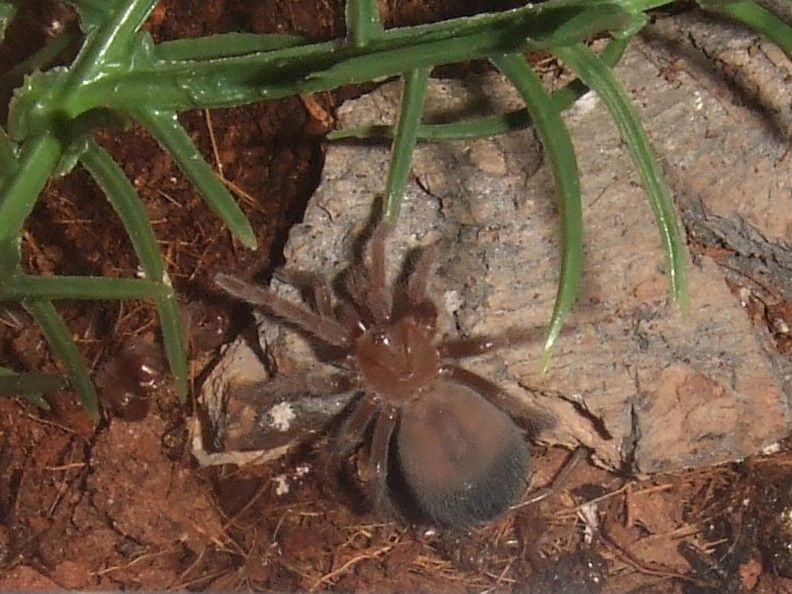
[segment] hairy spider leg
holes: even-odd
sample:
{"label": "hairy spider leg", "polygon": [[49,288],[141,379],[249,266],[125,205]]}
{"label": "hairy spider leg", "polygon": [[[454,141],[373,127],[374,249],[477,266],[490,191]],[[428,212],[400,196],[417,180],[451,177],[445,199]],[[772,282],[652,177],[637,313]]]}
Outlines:
{"label": "hairy spider leg", "polygon": [[392,296],[387,284],[385,258],[385,241],[391,230],[391,225],[381,222],[374,231],[368,244],[369,269],[367,274],[368,284],[366,295],[366,306],[377,324],[390,320],[392,304]]}
{"label": "hairy spider leg", "polygon": [[356,312],[356,316],[362,326],[367,327],[375,323],[374,316],[369,309],[368,302],[369,283],[364,269],[357,265],[348,270],[343,280],[344,286],[350,301]]}
{"label": "hairy spider leg", "polygon": [[389,407],[379,411],[374,421],[374,428],[369,453],[367,466],[362,474],[362,480],[375,510],[382,510],[388,507],[387,485],[390,448],[397,421],[397,413],[393,408]]}
{"label": "hairy spider leg", "polygon": [[564,463],[561,468],[548,486],[530,492],[526,498],[521,502],[510,507],[511,511],[512,510],[536,503],[552,495],[558,494],[564,487],[568,481],[571,474],[576,465],[583,460],[588,453],[587,449],[583,447],[577,447]]}
{"label": "hairy spider leg", "polygon": [[283,281],[310,291],[313,304],[316,309],[317,313],[323,317],[333,319],[335,318],[332,301],[332,291],[326,278],[321,274],[294,269],[282,268],[275,273],[276,278]]}
{"label": "hairy spider leg", "polygon": [[525,404],[493,382],[475,373],[458,366],[449,364],[443,364],[440,369],[440,374],[450,380],[466,386],[483,397],[495,406],[505,411],[514,419],[520,422],[530,435],[536,434],[542,429],[552,426],[553,422],[549,416]]}
{"label": "hairy spider leg", "polygon": [[305,332],[330,345],[347,349],[352,339],[346,328],[334,319],[329,319],[295,305],[264,288],[250,284],[230,275],[220,273],[215,276],[215,283],[222,289],[233,296],[249,303],[267,308],[271,314],[293,324]]}
{"label": "hairy spider leg", "polygon": [[410,304],[415,305],[420,305],[428,301],[427,288],[432,266],[436,253],[436,246],[429,246],[420,251],[416,260],[415,265],[407,283],[407,297]]}
{"label": "hairy spider leg", "polygon": [[357,402],[353,403],[351,412],[344,420],[339,428],[335,442],[335,457],[340,460],[347,456],[352,450],[364,441],[364,437],[378,410],[377,404],[370,398],[364,395],[357,400]]}
{"label": "hairy spider leg", "polygon": [[269,399],[285,401],[304,395],[335,395],[348,391],[352,387],[345,375],[324,375],[317,373],[306,372],[297,374],[284,376],[276,376],[270,379],[241,385],[233,390],[236,397],[249,402],[259,402],[264,395]]}
{"label": "hairy spider leg", "polygon": [[446,340],[439,345],[438,350],[442,358],[459,359],[470,358],[500,349],[527,343],[536,339],[537,335],[533,329],[507,329],[501,336],[480,336],[468,338]]}
{"label": "hairy spider leg", "polygon": [[357,336],[366,330],[366,327],[362,320],[360,315],[356,308],[350,303],[346,301],[341,301],[336,308],[336,315],[339,322],[346,327],[352,336]]}

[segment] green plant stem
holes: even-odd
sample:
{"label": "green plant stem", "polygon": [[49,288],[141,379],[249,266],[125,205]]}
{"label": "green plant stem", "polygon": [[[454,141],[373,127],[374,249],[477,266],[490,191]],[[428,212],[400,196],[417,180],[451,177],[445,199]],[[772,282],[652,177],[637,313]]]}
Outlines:
{"label": "green plant stem", "polygon": [[15,171],[17,167],[17,159],[15,153],[15,147],[5,131],[0,127],[0,188],[2,188],[6,177],[12,175]]}
{"label": "green plant stem", "polygon": [[50,301],[42,300],[24,299],[21,303],[42,329],[47,341],[55,354],[65,367],[72,387],[91,418],[96,421],[99,417],[97,393],[81,355],[73,339],[69,329]]}
{"label": "green plant stem", "polygon": [[[104,2],[100,8],[107,11],[96,27],[88,31],[86,41],[71,68],[72,75],[69,91],[74,91],[79,83],[103,76],[107,64],[123,64],[127,62],[132,49],[131,43],[144,21],[159,0],[126,0],[122,2]],[[92,1],[84,4],[93,4]],[[86,18],[82,16],[83,23]]]}
{"label": "green plant stem", "polygon": [[663,171],[653,152],[649,139],[627,95],[615,79],[607,66],[583,43],[570,47],[554,49],[555,54],[574,70],[601,98],[618,126],[623,140],[639,172],[659,230],[666,257],[672,298],[685,310],[688,306],[686,253],[670,192],[665,182]]}
{"label": "green plant stem", "polygon": [[562,249],[559,282],[553,311],[544,347],[542,370],[546,370],[565,318],[576,299],[580,280],[583,255],[581,191],[576,157],[569,133],[557,108],[538,77],[521,54],[512,54],[491,59],[511,82],[524,99],[553,170],[561,218]]}
{"label": "green plant stem", "polygon": [[[88,110],[100,107],[112,107],[126,114],[146,104],[164,112],[180,111],[202,107],[222,107],[278,98],[298,93],[306,94],[333,89],[341,85],[398,75],[412,69],[481,58],[490,55],[571,44],[603,31],[621,31],[635,25],[638,16],[622,9],[616,0],[593,0],[583,3],[554,1],[496,14],[482,15],[427,25],[389,30],[363,47],[340,46],[336,41],[210,60],[164,61],[136,64],[135,68],[112,71],[93,79],[80,79],[80,91],[65,96],[58,106],[62,117],[73,118]],[[19,102],[18,110],[24,111],[32,102]],[[11,116],[10,121],[22,120],[24,113]],[[36,129],[35,123],[26,123],[25,128]]]}
{"label": "green plant stem", "polygon": [[420,122],[427,90],[430,68],[419,68],[405,73],[404,85],[401,103],[401,112],[396,128],[392,150],[392,155],[385,187],[385,200],[384,219],[393,225],[397,220],[409,175],[412,154],[416,141],[416,130]]}

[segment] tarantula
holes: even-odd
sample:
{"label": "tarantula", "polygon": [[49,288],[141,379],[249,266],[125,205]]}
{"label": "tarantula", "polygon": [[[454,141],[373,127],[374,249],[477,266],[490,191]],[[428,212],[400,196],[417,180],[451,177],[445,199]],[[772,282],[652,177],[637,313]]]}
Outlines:
{"label": "tarantula", "polygon": [[336,361],[346,372],[339,376],[318,378],[305,376],[277,387],[277,380],[269,384],[277,392],[339,393],[353,388],[362,392],[338,430],[335,445],[342,459],[363,444],[365,454],[357,474],[375,509],[400,509],[442,526],[463,527],[489,519],[506,509],[523,493],[529,474],[529,454],[525,437],[514,421],[519,420],[533,427],[540,416],[490,381],[455,364],[454,360],[475,356],[527,339],[527,333],[513,330],[501,336],[446,340],[437,336],[437,309],[427,293],[434,248],[421,250],[407,279],[390,292],[386,279],[385,240],[391,227],[381,223],[373,232],[359,265],[351,267],[335,295],[326,279],[318,274],[285,270],[279,277],[311,291],[314,304],[313,312],[263,289],[226,274],[217,274],[214,282],[230,295],[258,306],[342,354]]}

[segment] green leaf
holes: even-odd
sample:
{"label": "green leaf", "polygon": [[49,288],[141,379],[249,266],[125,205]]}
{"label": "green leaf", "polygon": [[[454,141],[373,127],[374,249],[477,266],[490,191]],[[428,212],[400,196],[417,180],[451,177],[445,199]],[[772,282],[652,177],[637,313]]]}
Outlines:
{"label": "green leaf", "polygon": [[401,111],[397,125],[392,148],[392,154],[385,189],[385,201],[384,216],[385,220],[392,224],[396,222],[406,187],[409,174],[412,154],[416,141],[416,130],[420,122],[427,90],[430,68],[420,68],[406,72],[401,102]]}
{"label": "green leaf", "polygon": [[157,282],[165,282],[165,270],[155,235],[146,211],[134,187],[120,168],[105,149],[94,140],[90,139],[81,158],[82,163],[97,183],[120,218],[138,256],[147,279]]}
{"label": "green leaf", "polygon": [[535,73],[521,54],[511,54],[491,60],[512,83],[525,101],[553,170],[561,218],[562,249],[559,282],[554,306],[544,347],[542,366],[543,371],[547,368],[556,341],[560,333],[563,323],[577,296],[581,273],[583,253],[581,191],[576,157],[568,130],[550,96]]}
{"label": "green leaf", "polygon": [[72,387],[91,418],[96,421],[99,417],[97,393],[81,355],[72,337],[71,332],[50,301],[42,300],[23,300],[22,305],[41,327],[47,341],[55,354],[65,367]]}
{"label": "green leaf", "polygon": [[[82,158],[83,164],[103,191],[121,220],[148,279],[170,286],[170,281],[167,277],[154,232],[146,211],[133,185],[105,149],[91,139]],[[178,309],[178,302],[172,290],[167,297],[158,300],[158,310],[161,321],[163,340],[179,398],[184,402],[188,393],[185,335]]]}
{"label": "green leaf", "polygon": [[38,70],[42,70],[52,63],[66,49],[76,46],[80,39],[78,31],[76,26],[70,26],[67,29],[32,55],[0,76],[0,88],[11,88],[19,86],[23,81],[25,75],[29,75]]}
{"label": "green leaf", "polygon": [[44,134],[52,124],[46,107],[55,91],[64,87],[67,81],[68,72],[65,67],[57,67],[45,72],[35,72],[24,77],[22,86],[14,90],[9,106],[8,123],[8,130],[11,138],[17,141],[21,141],[37,134]]}
{"label": "green leaf", "polygon": [[211,209],[216,213],[243,244],[250,249],[256,249],[257,243],[255,234],[248,220],[230,193],[222,183],[211,166],[207,163],[185,130],[180,124],[175,113],[168,113],[143,110],[137,110],[133,115],[158,141],[166,149],[183,172],[198,189]]}
{"label": "green leaf", "polygon": [[699,5],[706,10],[720,13],[757,31],[777,45],[786,54],[788,58],[792,59],[792,27],[772,12],[758,5],[752,1],[735,1],[729,2],[721,0],[698,0]]}
{"label": "green leaf", "polygon": [[50,300],[73,299],[100,300],[129,299],[163,299],[169,296],[172,290],[164,284],[144,279],[135,279],[81,276],[61,276],[45,277],[23,274],[16,274],[11,279],[6,288],[0,292],[0,301],[17,301],[25,299],[46,299]]}
{"label": "green leaf", "polygon": [[53,177],[65,176],[73,170],[93,139],[93,135],[96,128],[101,127],[120,129],[126,128],[129,122],[118,113],[102,109],[95,109],[80,115],[68,123],[68,134],[70,142],[52,173]]}
{"label": "green leaf", "polygon": [[4,39],[6,30],[9,25],[16,15],[17,11],[17,7],[15,2],[0,2],[0,44]]}
{"label": "green leaf", "polygon": [[591,88],[595,90],[608,108],[619,129],[622,138],[638,170],[657,223],[666,257],[672,298],[683,308],[687,309],[687,282],[686,253],[670,192],[666,184],[661,166],[655,156],[649,140],[638,116],[625,92],[613,76],[609,68],[583,43],[570,47],[554,49],[554,53],[575,71]]}
{"label": "green leaf", "polygon": [[50,410],[50,404],[43,398],[42,394],[56,392],[66,386],[65,378],[59,375],[43,373],[16,373],[4,368],[0,368],[0,397],[10,397],[19,396],[26,399],[43,410]]}
{"label": "green leaf", "polygon": [[217,34],[196,38],[186,38],[161,43],[154,48],[154,55],[156,60],[167,61],[189,61],[212,60],[244,55],[259,52],[266,52],[298,46],[306,43],[306,38],[298,35],[280,34],[258,34],[234,32],[230,33]]}
{"label": "green leaf", "polygon": [[158,301],[158,311],[161,322],[161,329],[165,350],[169,363],[174,382],[177,395],[182,405],[186,402],[189,391],[188,378],[188,371],[186,353],[186,332],[182,323],[182,317],[175,294],[172,298],[165,299]]}
{"label": "green leaf", "polygon": [[120,5],[124,0],[65,0],[70,4],[74,6],[78,13],[79,18],[83,31],[87,33],[94,29],[99,27],[112,17],[112,12],[116,5]]}
{"label": "green leaf", "polygon": [[[73,2],[81,12],[82,19],[88,23],[85,40],[73,63],[67,68],[55,68],[45,73],[35,73],[26,79],[22,87],[16,90],[9,113],[9,129],[13,138],[19,140],[42,133],[54,126],[61,125],[93,109],[106,108],[108,95],[119,95],[119,89],[113,89],[98,103],[91,105],[84,100],[87,89],[100,80],[107,80],[112,73],[129,72],[152,62],[150,58],[150,36],[137,31],[157,0],[116,0],[103,2]],[[140,104],[150,103],[150,97]]]}
{"label": "green leaf", "polygon": [[24,144],[18,165],[2,186],[0,197],[0,258],[0,292],[6,287],[19,261],[20,253],[21,231],[25,220],[32,210],[40,194],[47,182],[64,149],[59,139],[52,132],[32,139]]}

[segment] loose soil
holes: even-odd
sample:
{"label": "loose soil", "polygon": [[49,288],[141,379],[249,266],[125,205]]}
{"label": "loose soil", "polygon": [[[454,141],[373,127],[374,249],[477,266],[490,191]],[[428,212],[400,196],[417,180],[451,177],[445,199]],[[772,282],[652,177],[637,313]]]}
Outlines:
{"label": "loose soil", "polygon": [[[110,415],[94,428],[69,391],[51,396],[52,411],[46,414],[21,399],[0,399],[0,590],[149,589],[304,591],[571,592],[792,592],[792,527],[792,454],[785,443],[777,453],[746,462],[642,479],[613,475],[585,464],[578,465],[563,490],[539,504],[519,506],[495,522],[466,533],[417,527],[376,517],[345,494],[324,451],[309,449],[266,467],[201,469],[190,458],[184,409],[166,384],[155,393],[152,406],[138,423]],[[190,331],[190,380],[198,386],[223,342],[251,324],[248,312],[218,295],[209,281],[218,270],[264,281],[276,265],[289,226],[298,220],[322,172],[322,137],[339,102],[360,88],[306,100],[292,98],[244,108],[185,114],[181,120],[236,193],[257,234],[260,247],[255,253],[244,249],[227,232],[166,155],[140,128],[101,131],[99,138],[133,180],[148,209],[175,284],[182,297]],[[84,171],[51,182],[27,224],[22,248],[25,269],[40,274],[94,274],[135,277],[138,262],[112,209]],[[266,32],[296,31],[316,40],[342,35],[342,0],[205,0],[161,1],[146,25],[158,40],[235,30]],[[67,303],[59,306],[91,367],[100,374],[143,343],[150,354],[158,336],[157,318],[149,303]],[[6,302],[0,310],[0,360],[18,370],[57,370],[39,331],[21,308]],[[40,46],[75,16],[55,1],[25,2],[0,54],[3,71]],[[416,23],[505,6],[509,3],[422,0],[388,1],[382,10],[390,23]],[[569,455],[565,451],[536,449],[535,487],[547,485]],[[792,318],[790,303],[776,299],[746,304],[757,324]],[[778,333],[780,350],[789,351],[788,333]]]}

